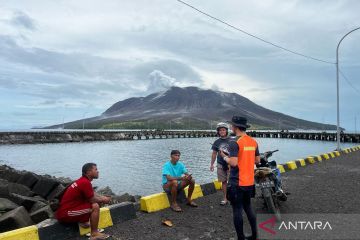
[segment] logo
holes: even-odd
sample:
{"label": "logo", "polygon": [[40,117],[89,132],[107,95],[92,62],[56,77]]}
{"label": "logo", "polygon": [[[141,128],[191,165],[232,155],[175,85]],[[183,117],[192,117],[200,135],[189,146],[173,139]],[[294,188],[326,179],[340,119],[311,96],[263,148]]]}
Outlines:
{"label": "logo", "polygon": [[[265,231],[273,235],[276,235],[276,233],[273,229],[274,228],[276,223],[276,219],[275,216],[271,218],[270,219],[259,224],[259,227]],[[270,225],[272,229],[268,228],[266,225]]]}

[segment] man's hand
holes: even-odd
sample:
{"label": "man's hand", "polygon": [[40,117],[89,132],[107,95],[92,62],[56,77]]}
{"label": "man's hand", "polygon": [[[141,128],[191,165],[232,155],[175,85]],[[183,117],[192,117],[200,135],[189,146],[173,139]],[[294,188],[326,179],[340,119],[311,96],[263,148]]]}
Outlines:
{"label": "man's hand", "polygon": [[103,196],[102,197],[102,203],[107,204],[109,204],[111,200],[111,197]]}
{"label": "man's hand", "polygon": [[191,174],[187,174],[189,175],[184,175],[186,176],[182,177],[182,180],[189,181],[192,179],[192,175]]}
{"label": "man's hand", "polygon": [[222,158],[226,157],[227,156],[221,149],[219,152]]}
{"label": "man's hand", "polygon": [[215,165],[211,164],[210,169],[211,172],[215,171],[214,170],[214,166]]}

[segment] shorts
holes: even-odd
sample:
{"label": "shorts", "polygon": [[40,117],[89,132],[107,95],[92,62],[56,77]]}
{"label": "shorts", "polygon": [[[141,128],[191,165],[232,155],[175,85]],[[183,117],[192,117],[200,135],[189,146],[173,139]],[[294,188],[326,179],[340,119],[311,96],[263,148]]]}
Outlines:
{"label": "shorts", "polygon": [[58,211],[56,214],[56,216],[59,222],[69,223],[78,222],[87,222],[89,221],[92,210],[92,204],[90,203],[85,203],[71,209],[68,209],[64,211]]}
{"label": "shorts", "polygon": [[[163,190],[167,193],[171,193],[171,191],[170,186],[166,186],[167,183],[166,183],[164,184],[163,185]],[[178,190],[177,188],[178,191],[181,190],[182,186],[182,182],[180,179],[178,182]]]}
{"label": "shorts", "polygon": [[217,167],[217,175],[218,181],[223,182],[227,182],[229,178],[229,170],[226,171],[224,170],[222,165],[218,164]]}

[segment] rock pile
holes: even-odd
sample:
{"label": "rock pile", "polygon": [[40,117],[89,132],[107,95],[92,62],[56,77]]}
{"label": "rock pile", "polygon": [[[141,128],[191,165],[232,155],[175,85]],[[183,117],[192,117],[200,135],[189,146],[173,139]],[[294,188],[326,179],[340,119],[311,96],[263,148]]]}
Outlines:
{"label": "rock pile", "polygon": [[[39,175],[26,171],[19,171],[5,165],[0,165],[0,233],[39,223],[47,219],[54,217],[54,205],[56,205],[58,195],[63,192],[67,185],[71,184],[73,180],[66,178],[57,178],[47,175]],[[105,188],[98,190],[97,193],[110,196],[112,197],[112,204],[128,201],[129,202],[139,203],[140,196],[132,196],[126,193],[120,196],[115,195],[109,187],[105,187]]]}

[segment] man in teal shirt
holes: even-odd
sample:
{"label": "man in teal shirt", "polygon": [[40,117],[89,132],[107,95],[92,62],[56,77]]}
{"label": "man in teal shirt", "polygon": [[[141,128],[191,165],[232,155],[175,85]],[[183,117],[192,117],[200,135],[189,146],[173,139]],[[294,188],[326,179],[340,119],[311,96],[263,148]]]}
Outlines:
{"label": "man in teal shirt", "polygon": [[166,192],[170,192],[171,196],[171,209],[177,212],[181,212],[182,210],[176,201],[178,190],[182,190],[189,185],[188,193],[187,204],[192,207],[197,207],[197,204],[192,201],[191,198],[193,191],[194,191],[195,181],[192,177],[188,172],[185,166],[182,162],[179,162],[180,156],[180,150],[172,150],[170,156],[171,156],[171,160],[165,163],[163,167],[162,174],[162,180],[163,188]]}

